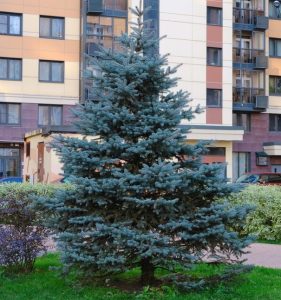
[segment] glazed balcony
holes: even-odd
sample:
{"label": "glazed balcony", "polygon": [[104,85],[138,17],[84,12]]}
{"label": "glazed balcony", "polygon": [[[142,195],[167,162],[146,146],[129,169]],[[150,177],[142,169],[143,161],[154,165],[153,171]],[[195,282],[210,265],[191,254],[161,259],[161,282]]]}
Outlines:
{"label": "glazed balcony", "polygon": [[233,48],[233,68],[236,69],[267,69],[268,67],[268,58],[269,57],[265,56],[265,52],[264,50],[256,49],[252,49],[240,48],[237,47]]}
{"label": "glazed balcony", "polygon": [[233,8],[233,28],[236,30],[245,30],[249,31],[258,30],[267,30],[268,28],[269,20],[268,22],[268,17],[265,16],[264,11],[258,10],[249,9]]}
{"label": "glazed balcony", "polygon": [[234,87],[233,90],[233,110],[236,111],[258,112],[261,112],[265,111],[268,107],[268,98],[265,94],[265,90],[260,88],[247,88],[241,87],[243,88]]}
{"label": "glazed balcony", "polygon": [[87,14],[90,15],[103,15],[115,17],[127,17],[127,12],[128,0],[88,0]]}

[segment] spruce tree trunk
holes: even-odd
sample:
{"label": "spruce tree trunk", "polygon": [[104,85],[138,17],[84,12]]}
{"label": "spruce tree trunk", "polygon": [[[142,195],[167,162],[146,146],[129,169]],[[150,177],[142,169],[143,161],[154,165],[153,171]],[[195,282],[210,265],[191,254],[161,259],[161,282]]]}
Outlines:
{"label": "spruce tree trunk", "polygon": [[145,258],[141,260],[141,282],[143,286],[150,285],[151,285],[155,282],[155,278],[154,274],[155,268],[153,264],[151,262],[150,258]]}

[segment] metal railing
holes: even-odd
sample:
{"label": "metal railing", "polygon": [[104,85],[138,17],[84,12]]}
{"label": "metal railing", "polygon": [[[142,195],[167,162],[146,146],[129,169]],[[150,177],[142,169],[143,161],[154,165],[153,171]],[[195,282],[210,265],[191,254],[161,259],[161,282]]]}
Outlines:
{"label": "metal railing", "polygon": [[265,15],[264,11],[248,9],[234,8],[233,9],[234,22],[236,23],[245,24],[252,24],[252,25],[256,24],[257,17],[259,16],[263,16]]}
{"label": "metal railing", "polygon": [[256,63],[256,58],[259,56],[265,55],[265,51],[260,49],[252,49],[235,47],[233,49],[233,62],[238,63]]}
{"label": "metal railing", "polygon": [[255,104],[256,102],[256,96],[264,96],[265,94],[265,90],[260,88],[252,88],[238,87],[234,87],[233,90],[233,102],[239,104]]}

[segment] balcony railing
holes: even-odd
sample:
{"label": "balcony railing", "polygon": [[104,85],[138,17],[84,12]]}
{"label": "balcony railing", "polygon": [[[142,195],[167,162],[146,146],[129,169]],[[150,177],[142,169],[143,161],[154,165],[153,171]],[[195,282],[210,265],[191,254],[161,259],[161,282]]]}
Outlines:
{"label": "balcony railing", "polygon": [[234,26],[235,29],[240,29],[251,30],[255,29],[262,30],[266,30],[268,27],[268,19],[269,18],[264,15],[264,11],[247,9],[233,8]]}
{"label": "balcony railing", "polygon": [[249,111],[265,111],[268,106],[268,98],[265,94],[265,90],[260,88],[256,88],[234,87],[233,90],[233,106],[234,110]]}
{"label": "balcony railing", "polygon": [[264,69],[268,67],[268,59],[265,55],[265,51],[264,50],[256,49],[249,49],[236,47],[234,48],[233,49],[233,59],[234,67],[238,67],[242,64],[247,64],[249,67],[259,69]]}

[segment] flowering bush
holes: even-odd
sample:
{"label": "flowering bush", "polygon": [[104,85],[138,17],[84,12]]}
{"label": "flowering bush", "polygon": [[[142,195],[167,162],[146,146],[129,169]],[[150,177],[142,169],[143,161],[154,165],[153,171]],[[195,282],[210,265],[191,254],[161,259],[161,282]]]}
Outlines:
{"label": "flowering bush", "polygon": [[51,186],[20,184],[5,184],[0,186],[0,264],[7,273],[29,272],[33,270],[34,263],[37,256],[45,251],[44,241],[49,233],[46,228],[42,226],[44,217],[41,211],[35,209],[32,205],[32,196],[50,195],[54,192],[55,188]]}

